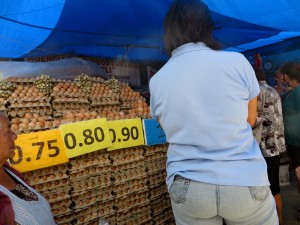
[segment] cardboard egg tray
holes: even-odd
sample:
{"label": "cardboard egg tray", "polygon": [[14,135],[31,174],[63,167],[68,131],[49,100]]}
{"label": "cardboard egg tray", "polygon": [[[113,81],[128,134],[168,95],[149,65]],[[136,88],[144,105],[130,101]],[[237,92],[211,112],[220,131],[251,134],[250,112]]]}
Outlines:
{"label": "cardboard egg tray", "polygon": [[126,163],[140,160],[144,158],[143,155],[144,150],[140,147],[134,147],[132,148],[127,148],[126,151],[117,151],[111,152],[110,157],[113,162],[113,164],[114,166],[122,164],[126,164]]}
{"label": "cardboard egg tray", "polygon": [[70,175],[70,179],[71,181],[78,180],[86,179],[90,177],[97,176],[99,176],[103,174],[103,173],[107,173],[111,171],[111,169],[110,165],[105,165],[107,166],[96,166],[86,167],[79,170],[73,171],[71,171]]}
{"label": "cardboard egg tray", "polygon": [[54,99],[65,98],[79,98],[84,99],[86,100],[87,98],[85,93],[81,92],[73,93],[75,92],[70,93],[70,94],[66,92],[60,93],[56,92],[52,92],[51,95]]}
{"label": "cardboard egg tray", "polygon": [[101,188],[107,187],[111,185],[110,176],[110,174],[108,173],[102,176],[90,177],[87,179],[79,182],[71,182],[71,186],[75,189],[73,189],[73,193],[80,192],[85,191],[83,190],[87,190],[103,187]]}
{"label": "cardboard egg tray", "polygon": [[166,172],[164,169],[163,171],[157,172],[159,173],[148,174],[147,178],[148,182],[147,183],[149,188],[153,188],[157,186],[160,186],[165,184]]}
{"label": "cardboard egg tray", "polygon": [[163,152],[156,152],[158,153],[146,155],[145,157],[145,161],[152,161],[162,159],[166,159],[166,154]]}
{"label": "cardboard egg tray", "polygon": [[66,206],[63,206],[58,209],[59,208],[53,208],[51,209],[52,211],[53,216],[55,217],[63,215],[68,214],[71,212],[72,212],[70,208]]}
{"label": "cardboard egg tray", "polygon": [[169,220],[172,220],[174,218],[173,215],[172,211],[169,209],[167,209],[163,211],[159,214],[156,214],[158,215],[152,217],[154,222],[156,222],[154,223],[158,225],[162,224],[164,225],[166,224],[165,222]]}
{"label": "cardboard egg tray", "polygon": [[99,218],[101,219],[102,218],[108,221],[109,225],[117,225],[117,218],[115,214],[113,214]]}
{"label": "cardboard egg tray", "polygon": [[166,159],[158,159],[160,160],[151,161],[147,161],[145,167],[146,165],[147,170],[147,174],[150,175],[154,173],[158,173],[159,172],[164,173],[162,172],[166,170]]}
{"label": "cardboard egg tray", "polygon": [[62,206],[71,207],[72,203],[71,198],[65,198],[67,199],[60,200],[53,202],[49,202],[52,209],[58,209],[62,207]]}
{"label": "cardboard egg tray", "polygon": [[85,208],[98,202],[104,202],[112,200],[113,198],[110,188],[107,188],[107,190],[101,189],[103,190],[98,190],[97,195],[92,195],[88,197],[86,195],[82,195],[72,196],[72,200],[75,204],[74,209],[78,209]]}
{"label": "cardboard egg tray", "polygon": [[108,202],[104,203],[95,203],[94,205],[78,210],[77,209],[74,213],[74,218],[76,219],[74,224],[84,224],[93,220],[98,219],[99,221],[99,218],[104,216],[108,216],[115,213],[114,209],[113,208],[113,202]]}
{"label": "cardboard egg tray", "polygon": [[28,97],[30,98],[26,97],[20,98],[21,97],[12,98],[14,97],[10,97],[9,96],[8,101],[13,104],[15,103],[19,103],[19,104],[21,103],[28,102],[45,103],[49,103],[51,99],[52,98],[46,97]]}
{"label": "cardboard egg tray", "polygon": [[20,103],[14,102],[16,103],[13,103],[9,106],[8,107],[9,110],[11,110],[15,108],[26,108],[37,107],[35,108],[42,107],[49,107],[51,106],[50,103],[40,102],[26,102]]}
{"label": "cardboard egg tray", "polygon": [[26,108],[22,107],[24,108],[13,108],[8,111],[8,115],[14,118],[15,117],[24,117],[25,113],[37,113],[42,116],[50,116],[52,115],[52,111],[51,107],[30,107]]}
{"label": "cardboard egg tray", "polygon": [[114,202],[117,212],[120,212],[128,210],[134,207],[150,203],[149,202],[148,197],[149,193],[148,190],[144,191],[143,189],[141,192],[137,192],[120,198],[115,199]]}
{"label": "cardboard egg tray", "polygon": [[149,189],[150,193],[150,198],[149,196],[150,201],[154,200],[158,198],[167,193],[168,193],[168,190],[166,184],[165,184],[152,188]]}
{"label": "cardboard egg tray", "polygon": [[70,199],[71,196],[69,194],[71,188],[70,187],[65,189],[63,188],[58,188],[51,191],[43,192],[43,196],[47,199],[49,203],[53,203],[64,200],[69,199]]}
{"label": "cardboard egg tray", "polygon": [[109,97],[109,96],[104,97],[103,95],[93,94],[92,93],[89,97],[89,100],[93,102],[102,102],[103,99],[115,101],[118,101],[118,103],[120,98],[117,94],[113,94],[113,95]]}
{"label": "cardboard egg tray", "polygon": [[139,192],[148,188],[147,185],[147,179],[148,178],[144,177],[140,179],[134,179],[126,182],[120,183],[116,185],[114,183],[113,188],[113,193],[116,199],[136,192]]}
{"label": "cardboard egg tray", "polygon": [[145,164],[143,158],[144,157],[140,157],[140,158],[138,161],[136,157],[135,159],[123,162],[116,163],[112,164],[111,169],[113,171],[120,171],[129,169],[134,168],[139,166],[143,166]]}
{"label": "cardboard egg tray", "polygon": [[[32,171],[25,172],[23,173],[24,177],[28,179],[33,181],[33,178],[47,175],[46,176],[53,174],[57,175],[58,174],[61,178],[61,173],[63,174],[67,174],[68,168],[66,164],[59,164],[61,165],[57,165],[40,169],[39,169]],[[29,184],[33,184],[35,183],[31,183]]]}
{"label": "cardboard egg tray", "polygon": [[139,179],[144,177],[146,176],[145,167],[146,166],[142,165],[134,168],[126,169],[128,170],[119,171],[115,171],[111,173],[112,179],[114,181],[114,185],[116,185],[123,182],[135,179]]}
{"label": "cardboard egg tray", "polygon": [[81,102],[71,103],[66,102],[62,103],[53,103],[52,107],[53,109],[58,111],[66,109],[70,110],[73,109],[84,109],[88,110],[89,109],[89,105],[86,103],[79,103]]}
{"label": "cardboard egg tray", "polygon": [[151,215],[151,208],[149,204],[150,203],[146,203],[146,204],[141,205],[137,207],[134,207],[130,209],[120,212],[116,212],[117,220],[119,222],[123,220],[124,221],[141,214],[146,213],[150,215]]}
{"label": "cardboard egg tray", "polygon": [[47,191],[58,188],[64,188],[69,189],[70,185],[69,179],[67,178],[63,178],[63,179],[51,181],[44,183],[40,183],[32,186],[36,189],[36,190],[40,192],[43,191]]}
{"label": "cardboard egg tray", "polygon": [[78,171],[87,167],[96,166],[105,166],[110,165],[110,163],[109,154],[105,153],[100,154],[102,153],[97,152],[97,155],[96,153],[92,156],[91,156],[87,154],[85,155],[86,157],[84,158],[80,156],[70,160],[69,164],[70,164],[69,168],[71,172],[74,171]]}
{"label": "cardboard egg tray", "polygon": [[118,225],[122,225],[137,224],[137,225],[146,223],[146,222],[151,220],[152,218],[149,212],[143,212],[139,214],[133,214],[129,216],[131,217],[125,218],[117,218],[118,222]]}
{"label": "cardboard egg tray", "polygon": [[152,211],[152,215],[155,216],[160,213],[166,209],[172,208],[171,207],[171,203],[170,198],[168,194],[164,194],[166,195],[163,195],[159,198],[152,201],[150,201],[150,203]]}
{"label": "cardboard egg tray", "polygon": [[99,113],[100,112],[104,110],[113,110],[120,111],[120,106],[118,105],[107,105],[103,106],[90,106],[90,110],[93,111],[95,111]]}
{"label": "cardboard egg tray", "polygon": [[71,223],[74,218],[73,219],[73,215],[71,212],[70,214],[66,214],[61,216],[58,216],[54,217],[55,222],[59,225],[69,225],[73,223]]}
{"label": "cardboard egg tray", "polygon": [[153,154],[159,152],[165,152],[166,154],[168,146],[169,145],[164,144],[163,145],[149,146],[145,146],[145,154],[144,154],[145,156],[149,154]]}
{"label": "cardboard egg tray", "polygon": [[138,153],[131,153],[133,154],[121,155],[118,157],[116,157],[112,158],[113,162],[113,166],[121,165],[123,164],[127,164],[133,162],[140,161],[138,160],[143,160],[144,158],[144,156],[143,156]]}
{"label": "cardboard egg tray", "polygon": [[66,173],[62,173],[62,172],[57,171],[50,174],[37,176],[30,178],[30,184],[35,186],[39,184],[44,184],[48,182],[51,182],[64,179],[68,180],[68,175]]}

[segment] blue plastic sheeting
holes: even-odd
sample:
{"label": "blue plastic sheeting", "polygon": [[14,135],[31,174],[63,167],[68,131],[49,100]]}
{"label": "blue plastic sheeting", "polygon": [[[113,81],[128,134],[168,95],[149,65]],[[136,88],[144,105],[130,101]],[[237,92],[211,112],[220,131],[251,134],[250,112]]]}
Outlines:
{"label": "blue plastic sheeting", "polygon": [[[84,0],[42,0],[26,0],[22,1],[14,0],[0,0],[0,58],[18,58],[62,54],[73,56],[91,56],[115,59],[126,56],[129,60],[138,61],[165,61],[169,57],[164,53],[163,38],[163,20],[173,0]],[[282,35],[281,31],[289,31],[290,37],[298,37],[300,30],[300,0],[256,0],[248,1],[226,0],[204,0],[210,8],[215,24],[214,37],[222,43],[225,49],[236,47],[237,51],[244,51],[275,43],[276,35]],[[243,49],[242,44],[252,43],[247,48],[246,44]],[[266,39],[274,35],[274,39]],[[256,41],[264,38],[266,41]]]}
{"label": "blue plastic sheeting", "polygon": [[[55,27],[60,15],[62,9],[64,5],[64,1],[60,0],[42,1],[24,0],[20,1],[8,0],[0,0],[0,57],[17,58],[38,47],[48,37],[52,30],[51,29]],[[47,27],[50,29],[41,29],[40,27]]]}
{"label": "blue plastic sheeting", "polygon": [[286,48],[282,48],[283,46],[287,46],[290,51],[298,47],[294,45],[294,44],[296,40],[300,37],[300,32],[287,32],[285,31],[278,34],[268,38],[262,39],[252,42],[229,48],[225,49],[229,51],[243,52],[243,54],[247,55],[251,54],[258,53],[266,55],[271,54],[280,53],[283,51],[287,51],[288,49]]}

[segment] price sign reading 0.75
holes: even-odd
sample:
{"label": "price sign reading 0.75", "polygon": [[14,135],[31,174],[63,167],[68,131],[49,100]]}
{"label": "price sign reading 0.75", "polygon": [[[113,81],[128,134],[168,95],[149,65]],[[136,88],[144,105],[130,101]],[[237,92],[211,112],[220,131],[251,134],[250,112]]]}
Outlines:
{"label": "price sign reading 0.75", "polygon": [[61,125],[60,127],[62,135],[66,149],[68,157],[71,158],[84,154],[109,147],[112,145],[110,138],[107,122],[105,118],[100,118],[102,119],[97,119],[68,124]]}
{"label": "price sign reading 0.75", "polygon": [[18,170],[22,172],[30,171],[55,165],[63,163],[68,162],[66,152],[61,136],[60,130],[48,130],[50,131],[45,131],[33,133],[18,135],[18,138],[15,142],[16,145],[15,154],[13,158],[9,160],[11,165]]}
{"label": "price sign reading 0.75", "polygon": [[141,119],[126,119],[128,120],[123,120],[107,121],[108,125],[111,139],[113,146],[108,148],[109,151],[124,148],[136,146],[144,144],[144,140],[142,124]]}

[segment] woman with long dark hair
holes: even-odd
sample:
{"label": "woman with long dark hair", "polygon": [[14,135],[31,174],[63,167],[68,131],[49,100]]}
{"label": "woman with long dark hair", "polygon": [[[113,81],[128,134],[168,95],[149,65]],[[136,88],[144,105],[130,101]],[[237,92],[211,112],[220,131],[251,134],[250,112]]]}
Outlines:
{"label": "woman with long dark hair", "polygon": [[199,0],[175,0],[168,12],[165,21],[165,46],[167,51],[171,56],[167,63],[160,69],[150,81],[150,107],[152,116],[158,119],[164,130],[169,144],[167,164],[167,184],[171,199],[173,211],[177,225],[221,225],[224,218],[227,225],[244,225],[248,224],[265,225],[277,225],[278,221],[274,199],[270,191],[266,163],[252,134],[251,125],[255,124],[259,86],[252,67],[245,57],[239,53],[220,51],[220,45],[212,38],[213,24],[208,7]]}

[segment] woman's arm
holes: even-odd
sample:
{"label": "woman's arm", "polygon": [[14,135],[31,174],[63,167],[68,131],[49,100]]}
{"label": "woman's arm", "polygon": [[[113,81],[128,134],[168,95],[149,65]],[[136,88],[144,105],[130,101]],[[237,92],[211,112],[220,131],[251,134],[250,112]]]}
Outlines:
{"label": "woman's arm", "polygon": [[257,97],[256,97],[254,98],[250,100],[249,99],[248,106],[248,116],[247,120],[251,127],[252,126],[255,124],[257,113]]}

